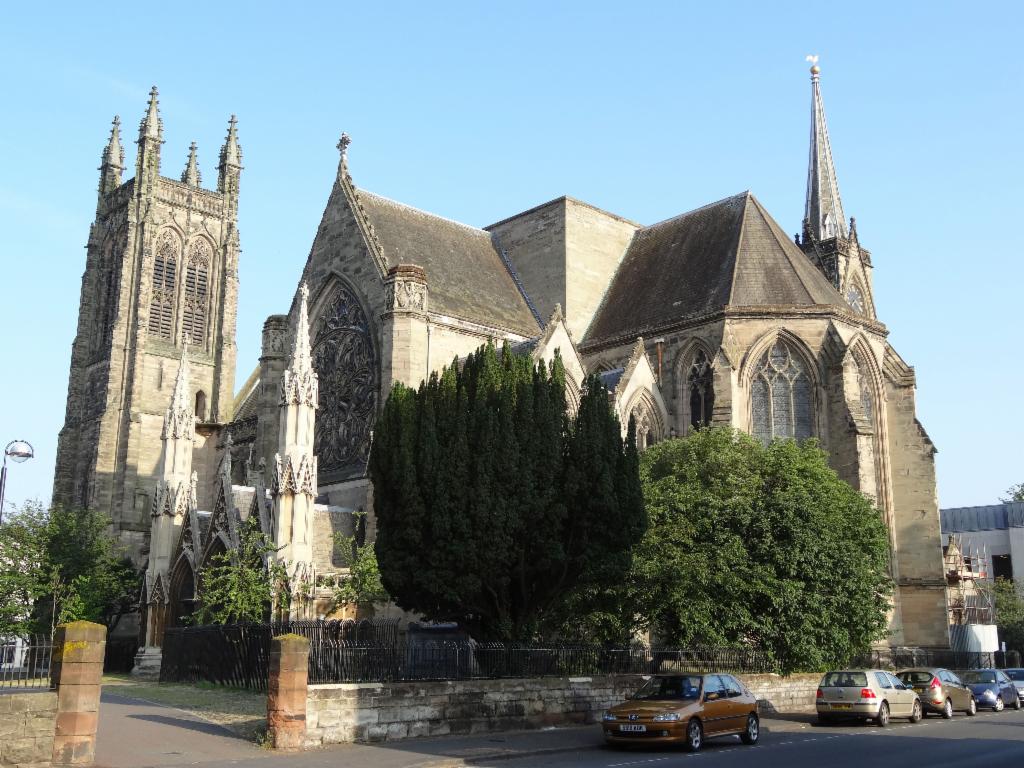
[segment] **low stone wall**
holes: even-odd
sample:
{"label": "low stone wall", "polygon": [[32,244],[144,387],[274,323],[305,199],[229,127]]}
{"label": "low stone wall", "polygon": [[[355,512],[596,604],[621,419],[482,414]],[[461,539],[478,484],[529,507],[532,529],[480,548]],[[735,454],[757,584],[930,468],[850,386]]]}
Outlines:
{"label": "low stone wall", "polygon": [[823,676],[819,673],[793,675],[785,677],[773,674],[753,675],[736,675],[757,698],[761,714],[768,715],[775,713],[802,713],[813,712],[815,708],[815,697],[818,685]]}
{"label": "low stone wall", "polygon": [[0,691],[0,766],[22,768],[47,768],[51,766],[57,710],[57,692],[50,690],[10,692]]}
{"label": "low stone wall", "polygon": [[[640,676],[623,675],[567,678],[508,679],[413,683],[309,685],[306,706],[306,747],[335,743],[390,741],[416,737],[533,728],[596,722],[603,710],[631,694],[643,682]],[[745,675],[740,678],[757,697],[762,714],[812,712],[820,674],[785,676],[773,675]]]}
{"label": "low stone wall", "polygon": [[638,676],[609,676],[603,677],[512,679],[412,683],[310,685],[308,689],[306,747],[333,743],[389,741],[426,736],[474,733],[595,722],[603,710],[632,693],[643,680]]}

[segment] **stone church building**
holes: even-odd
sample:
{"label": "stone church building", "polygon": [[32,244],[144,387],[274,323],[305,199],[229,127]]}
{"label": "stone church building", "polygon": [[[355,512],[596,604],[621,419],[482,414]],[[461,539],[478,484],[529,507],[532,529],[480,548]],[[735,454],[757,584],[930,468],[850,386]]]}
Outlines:
{"label": "stone church building", "polygon": [[332,531],[352,531],[358,513],[372,510],[372,489],[365,474],[375,418],[394,381],[416,386],[425,376],[491,340],[510,343],[521,354],[550,360],[558,349],[566,363],[570,408],[588,371],[602,374],[621,420],[636,417],[641,447],[707,425],[732,425],[764,440],[817,437],[841,476],[876,502],[889,528],[896,591],[890,626],[892,645],[947,647],[946,601],[932,443],[915,415],[915,372],[891,346],[873,300],[873,260],[842,207],[815,65],[811,70],[812,124],[805,215],[800,235],[790,238],[749,191],[651,225],[639,224],[569,197],[559,198],[480,229],[418,210],[357,187],[348,170],[349,137],[342,135],[336,178],[293,296],[281,295],[283,314],[269,316],[263,325],[261,356],[241,390],[233,394],[239,245],[237,218],[242,154],[233,116],[219,158],[216,189],[202,188],[194,144],[179,180],[161,175],[162,127],[155,88],[139,130],[135,178],[123,183],[124,156],[117,119],[102,157],[96,220],[91,229],[55,476],[54,500],[98,508],[110,515],[121,538],[146,571],[146,645],[159,646],[163,629],[191,611],[198,577],[209,558],[237,544],[240,523],[253,515],[282,549],[277,555],[289,569],[295,615],[316,616],[344,568],[334,555]]}

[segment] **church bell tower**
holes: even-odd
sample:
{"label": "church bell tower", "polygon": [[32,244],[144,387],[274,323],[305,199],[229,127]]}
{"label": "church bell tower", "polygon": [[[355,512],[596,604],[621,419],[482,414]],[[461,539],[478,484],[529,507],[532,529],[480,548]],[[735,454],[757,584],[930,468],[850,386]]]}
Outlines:
{"label": "church bell tower", "polygon": [[196,418],[196,449],[219,434],[219,425],[230,421],[235,367],[235,333],[239,245],[237,217],[241,154],[233,115],[221,153],[216,190],[203,189],[197,149],[193,142],[180,179],[162,176],[163,125],[155,86],[139,128],[135,178],[122,182],[124,158],[118,117],[102,154],[96,216],[87,242],[77,330],[73,344],[64,427],[59,434],[53,496],[55,504],[96,509],[110,516],[121,541],[140,565],[149,532],[153,490],[160,478],[161,431],[182,359],[187,363],[187,381],[179,384]]}

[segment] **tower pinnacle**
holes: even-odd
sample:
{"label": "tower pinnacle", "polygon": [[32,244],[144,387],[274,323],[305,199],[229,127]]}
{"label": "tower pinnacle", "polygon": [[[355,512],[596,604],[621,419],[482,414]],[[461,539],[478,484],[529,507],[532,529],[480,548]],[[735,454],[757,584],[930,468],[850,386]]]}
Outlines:
{"label": "tower pinnacle", "polygon": [[149,138],[158,140],[162,140],[162,121],[159,116],[158,101],[158,91],[155,85],[151,89],[149,97],[147,112],[140,124],[140,138]]}
{"label": "tower pinnacle", "polygon": [[197,143],[193,141],[190,146],[186,167],[181,176],[181,181],[192,187],[198,187],[201,183],[201,174],[198,168],[197,155]]}
{"label": "tower pinnacle", "polygon": [[228,133],[220,152],[220,160],[218,168],[218,191],[222,193],[238,193],[238,184],[241,168],[242,151],[237,138],[237,120],[235,115],[230,115]]}
{"label": "tower pinnacle", "polygon": [[820,90],[820,69],[817,55],[806,57],[812,64],[810,69],[812,86],[812,117],[807,188],[805,210],[805,228],[816,240],[821,241],[838,236],[847,237],[848,232],[840,195],[830,144],[823,103]]}
{"label": "tower pinnacle", "polygon": [[120,121],[119,116],[115,116],[113,120],[109,140],[102,154],[100,170],[101,174],[100,185],[100,197],[120,186],[124,164],[124,151],[120,138]]}
{"label": "tower pinnacle", "polygon": [[190,387],[190,366],[188,356],[188,337],[182,344],[181,357],[171,399],[164,417],[163,438],[168,439],[186,438],[190,439],[194,437],[195,416],[190,405],[189,391]]}

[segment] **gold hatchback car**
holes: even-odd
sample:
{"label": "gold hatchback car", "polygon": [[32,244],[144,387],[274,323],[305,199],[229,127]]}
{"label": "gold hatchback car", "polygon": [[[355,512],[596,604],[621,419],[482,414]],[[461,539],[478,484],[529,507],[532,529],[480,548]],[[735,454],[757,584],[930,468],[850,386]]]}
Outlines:
{"label": "gold hatchback car", "polygon": [[707,738],[738,734],[745,744],[755,745],[759,738],[759,722],[756,697],[730,674],[677,674],[655,674],[627,701],[604,712],[602,726],[606,743],[610,746],[644,743],[683,743],[689,751],[698,751]]}

